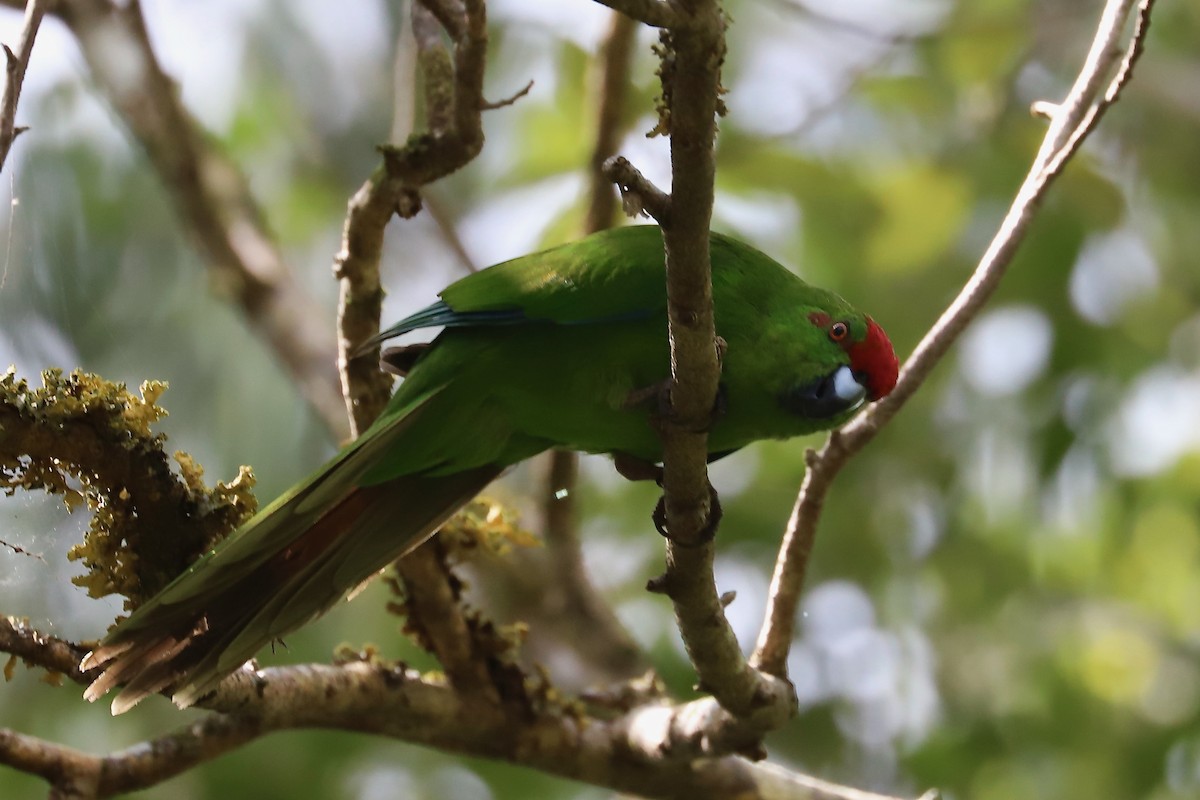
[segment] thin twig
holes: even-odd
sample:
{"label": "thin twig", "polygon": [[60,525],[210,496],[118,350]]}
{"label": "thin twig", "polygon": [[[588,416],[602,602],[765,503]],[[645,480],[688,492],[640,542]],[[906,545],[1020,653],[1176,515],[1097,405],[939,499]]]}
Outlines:
{"label": "thin twig", "polygon": [[0,539],[0,546],[8,549],[17,555],[26,557],[33,558],[44,563],[48,563],[43,554],[31,551],[25,548],[10,542]]}
{"label": "thin twig", "polygon": [[472,258],[468,252],[456,227],[455,222],[446,204],[438,193],[431,191],[422,192],[423,205],[436,225],[443,241],[450,249],[462,270],[468,274],[479,271],[480,267]]}
{"label": "thin twig", "polygon": [[498,101],[485,101],[482,106],[482,110],[494,110],[513,105],[520,99],[524,97],[530,92],[534,85],[534,81],[530,79],[525,86],[512,94]]}
{"label": "thin twig", "polygon": [[597,85],[597,110],[595,124],[596,134],[589,162],[588,203],[584,224],[585,233],[591,233],[606,229],[615,224],[616,204],[611,179],[606,175],[604,165],[610,157],[614,156],[627,127],[624,123],[634,46],[638,27],[634,21],[624,14],[615,11],[611,16],[610,25],[599,54],[600,64]]}
{"label": "thin twig", "polygon": [[23,25],[16,54],[5,44],[3,48],[6,58],[6,76],[3,100],[0,104],[0,170],[2,170],[12,145],[16,137],[26,129],[15,126],[16,112],[26,72],[39,26],[45,13],[45,0],[27,0]]}
{"label": "thin twig", "polygon": [[87,685],[92,680],[79,670],[79,664],[87,650],[65,640],[44,633],[13,617],[0,617],[0,651],[17,656],[28,663],[63,675],[78,684]]}
{"label": "thin twig", "polygon": [[787,12],[805,17],[818,25],[869,40],[877,41],[884,44],[896,44],[913,40],[914,35],[902,33],[885,33],[853,19],[829,11],[824,8],[814,7],[800,0],[772,0],[771,5]]}
{"label": "thin twig", "polygon": [[680,21],[678,12],[675,4],[664,0],[596,0],[601,3],[633,19],[654,27],[667,28],[677,25]]}
{"label": "thin twig", "polygon": [[[766,619],[760,632],[753,663],[766,672],[783,676],[808,559],[826,495],[840,469],[886,425],[913,394],[993,294],[1027,232],[1035,212],[1052,182],[1096,125],[1105,108],[1116,99],[1141,51],[1153,0],[1141,0],[1138,21],[1123,60],[1119,44],[1135,0],[1111,0],[1106,5],[1092,46],[1076,81],[1065,100],[1050,111],[1053,119],[1038,153],[998,231],[968,282],[923,338],[905,364],[893,393],[829,437],[819,453],[808,455],[808,468],[790,519],[773,576]],[[1113,78],[1113,69],[1119,59],[1121,64]]]}
{"label": "thin twig", "polygon": [[620,188],[624,211],[629,216],[649,215],[662,226],[670,223],[671,198],[641,174],[628,160],[621,156],[611,156],[602,163],[602,170],[606,177]]}
{"label": "thin twig", "polygon": [[[96,84],[140,143],[176,207],[182,226],[214,275],[217,291],[230,297],[291,376],[304,397],[338,439],[344,438],[347,430],[334,363],[333,343],[321,321],[326,315],[291,273],[239,166],[234,163],[183,104],[177,85],[161,67],[146,29],[139,2],[116,4],[103,0],[61,0],[48,10],[60,16],[77,38]],[[131,63],[141,68],[131,73]]]}

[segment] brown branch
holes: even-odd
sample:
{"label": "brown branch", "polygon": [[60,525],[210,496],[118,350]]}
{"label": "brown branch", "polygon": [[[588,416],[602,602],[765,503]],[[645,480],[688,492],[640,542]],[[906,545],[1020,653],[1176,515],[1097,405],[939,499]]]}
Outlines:
{"label": "brown branch", "polygon": [[630,18],[654,27],[667,28],[679,24],[680,18],[676,4],[665,0],[596,0],[600,3]]}
{"label": "brown branch", "polygon": [[[390,393],[390,380],[377,369],[375,352],[360,354],[361,345],[378,331],[383,293],[379,281],[379,264],[385,228],[393,213],[408,218],[420,211],[419,188],[459,169],[477,155],[482,145],[482,84],[487,42],[485,10],[481,0],[471,0],[462,18],[447,3],[421,1],[412,5],[412,29],[418,52],[418,66],[424,78],[425,104],[429,127],[426,133],[411,136],[404,146],[384,145],[384,166],[371,176],[351,201],[344,231],[342,249],[336,258],[334,270],[342,285],[339,309],[339,372],[355,436],[379,415]],[[445,28],[455,44],[453,59],[443,44],[441,26]]]}
{"label": "brown branch", "polygon": [[526,85],[512,94],[498,101],[485,101],[482,106],[482,110],[494,110],[513,105],[520,99],[524,97],[530,92],[534,85],[532,78]]}
{"label": "brown branch", "polygon": [[17,656],[29,664],[61,674],[81,685],[87,685],[92,680],[78,668],[80,662],[88,649],[36,630],[21,620],[9,616],[0,618],[0,651]]}
{"label": "brown branch", "polygon": [[659,126],[671,135],[672,194],[666,197],[623,158],[610,158],[603,165],[604,174],[620,186],[627,212],[648,211],[662,225],[666,252],[669,336],[671,349],[670,416],[662,424],[664,509],[668,537],[666,573],[653,586],[671,597],[684,643],[704,689],[721,705],[709,702],[705,742],[717,752],[757,752],[762,733],[780,727],[794,712],[796,700],[789,684],[759,673],[748,664],[725,617],[713,574],[714,550],[710,539],[716,524],[707,475],[707,437],[720,369],[714,322],[708,246],[713,194],[716,117],[723,109],[720,101],[725,19],[717,3],[700,0],[681,7],[687,22],[664,32],[661,45],[663,97]]}
{"label": "brown branch", "polygon": [[588,204],[584,222],[585,233],[592,233],[612,227],[616,220],[616,206],[612,183],[605,171],[605,163],[615,154],[628,125],[624,124],[634,46],[638,27],[636,23],[626,15],[614,12],[611,16],[609,28],[601,47],[597,91],[596,133],[589,162],[588,193]]}
{"label": "brown branch", "polygon": [[99,796],[98,789],[100,766],[98,759],[78,750],[6,729],[0,728],[0,763],[29,774],[40,776],[51,785],[51,798],[90,798]]}
{"label": "brown branch", "polygon": [[716,118],[721,109],[721,68],[724,58],[726,20],[717,0],[693,0],[678,5],[686,19],[663,35],[661,69],[663,100],[667,114],[671,145],[672,183],[670,213],[662,224],[666,256],[668,323],[671,352],[670,414],[663,427],[665,518],[671,541],[686,545],[699,545],[713,521],[707,472],[707,435],[720,374],[713,312],[709,249],[709,233],[714,195]]}
{"label": "brown branch", "polygon": [[[461,40],[467,27],[466,10],[461,0],[420,0],[420,4],[430,13],[453,40]],[[414,20],[419,12],[414,10]]]}
{"label": "brown branch", "polygon": [[220,697],[224,710],[178,731],[105,756],[96,756],[0,728],[0,763],[47,779],[59,796],[102,797],[149,787],[242,745],[277,731],[311,728],[364,732],[469,755],[508,761],[559,776],[651,798],[747,798],[793,798],[797,800],[896,800],[885,796],[842,787],[769,765],[728,757],[696,761],[686,741],[701,742],[705,732],[685,715],[672,715],[672,707],[645,707],[611,721],[584,719],[553,706],[521,718],[500,719],[479,713],[481,706],[403,666],[366,660],[334,665],[311,665],[240,671],[223,684]]}
{"label": "brown branch", "polygon": [[728,711],[759,733],[782,725],[792,714],[796,703],[790,685],[758,674],[746,661],[724,615],[713,573],[715,519],[707,473],[707,430],[715,401],[720,370],[714,322],[709,253],[709,231],[714,193],[716,117],[722,111],[720,71],[724,56],[726,19],[716,0],[697,0],[681,5],[687,22],[663,35],[661,78],[671,140],[672,188],[668,218],[663,227],[667,274],[668,324],[671,352],[670,417],[663,424],[663,499],[667,532],[666,571],[659,585],[672,600],[682,637],[701,684]]}
{"label": "brown branch", "polygon": [[[99,0],[61,0],[49,10],[59,15],[76,37],[96,83],[140,143],[176,208],[183,227],[213,274],[218,291],[231,297],[295,382],[304,397],[338,439],[344,437],[346,426],[333,361],[332,341],[321,322],[325,315],[289,270],[240,169],[184,107],[176,84],[163,70],[152,47],[137,0],[122,5]],[[131,74],[131,63],[141,68]]]}
{"label": "brown branch", "polygon": [[[1108,0],[1094,40],[1077,80],[1064,101],[1048,111],[1052,119],[1043,143],[1004,220],[968,282],[926,334],[903,367],[894,392],[831,436],[818,454],[809,454],[807,471],[789,521],[772,580],[766,619],[760,632],[753,663],[771,674],[785,676],[787,655],[793,637],[794,623],[808,558],[812,548],[824,500],[836,475],[848,460],[863,449],[913,395],[963,331],[991,297],[1025,237],[1036,212],[1049,187],[1123,88],[1142,49],[1153,0],[1142,0],[1129,46],[1122,59],[1119,43],[1136,0]],[[1121,61],[1114,78],[1113,67]]]}
{"label": "brown branch", "polygon": [[384,293],[380,283],[379,270],[386,226],[394,214],[405,218],[413,216],[420,209],[420,197],[413,189],[377,170],[351,198],[343,231],[342,248],[335,258],[333,272],[339,282],[338,333],[338,365],[346,411],[351,421],[349,430],[354,437],[362,433],[382,410],[391,394],[392,380],[379,369],[377,350],[361,357],[356,355],[358,348],[378,332]]}
{"label": "brown branch", "polygon": [[747,662],[726,619],[713,574],[715,517],[707,471],[707,430],[715,400],[720,369],[713,313],[709,250],[709,229],[714,193],[716,117],[722,113],[720,71],[724,56],[725,17],[715,0],[680,3],[681,24],[663,33],[660,47],[662,90],[659,128],[671,135],[672,194],[665,196],[623,158],[607,159],[603,172],[621,187],[627,209],[646,210],[661,223],[666,251],[669,338],[671,350],[670,416],[662,422],[664,510],[667,538],[666,573],[651,585],[671,598],[684,643],[702,686],[729,714],[714,718],[714,740],[739,751],[754,751],[761,734],[781,726],[795,711],[795,698],[789,683],[757,671]]}
{"label": "brown branch", "polygon": [[611,156],[602,163],[602,171],[607,178],[618,186],[621,191],[623,210],[629,217],[649,215],[662,226],[670,223],[671,198],[646,178],[627,160],[621,156]]}
{"label": "brown branch", "polygon": [[[419,187],[455,171],[472,159],[482,146],[482,80],[487,41],[483,3],[471,0],[462,19],[446,3],[414,3],[411,22],[424,84],[428,133],[411,137],[403,147],[384,146],[385,165],[368,180],[351,201],[340,252],[334,266],[342,286],[339,313],[339,364],[344,392],[355,435],[360,434],[382,411],[390,394],[391,379],[378,369],[376,352],[358,356],[361,345],[379,330],[382,291],[379,279],[379,263],[385,229],[393,213],[409,218],[420,210]],[[493,714],[500,701],[486,664],[486,658],[461,605],[456,579],[450,574],[437,542],[430,542],[400,560],[395,567],[407,587],[409,621],[444,667],[454,686],[463,692],[484,697]],[[442,26],[452,38],[455,53],[452,59],[442,41]]]}
{"label": "brown branch", "polygon": [[[429,64],[443,60],[440,38],[428,32],[428,24],[421,20],[426,9],[437,15],[437,11],[425,2],[414,4],[414,32],[426,81],[426,103],[429,113],[430,131],[413,136],[402,146],[389,145],[382,148],[387,176],[409,186],[422,186],[456,171],[476,156],[483,145],[482,111],[486,104],[482,92],[482,87],[487,41],[486,12],[482,0],[467,0],[466,16],[461,33],[456,36],[451,70],[440,68],[431,74]],[[441,77],[452,72],[453,83],[445,83]]]}
{"label": "brown branch", "polygon": [[45,12],[45,0],[27,0],[23,25],[16,54],[5,44],[3,49],[6,57],[6,76],[3,100],[0,103],[0,171],[4,167],[14,139],[26,129],[15,126],[16,113],[26,70],[28,66],[37,32]]}
{"label": "brown branch", "polygon": [[408,619],[406,630],[416,634],[417,641],[434,655],[442,665],[452,686],[462,697],[477,700],[477,721],[482,722],[483,715],[499,716],[502,697],[489,669],[486,651],[478,625],[473,625],[463,605],[461,594],[461,582],[451,573],[440,539],[435,537],[395,563],[396,572],[403,580],[406,592],[405,611]]}

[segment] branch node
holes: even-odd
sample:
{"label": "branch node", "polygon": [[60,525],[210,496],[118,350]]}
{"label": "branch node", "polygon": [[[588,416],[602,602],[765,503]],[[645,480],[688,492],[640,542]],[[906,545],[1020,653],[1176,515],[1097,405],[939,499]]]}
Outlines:
{"label": "branch node", "polygon": [[645,587],[646,591],[657,594],[670,595],[668,577],[665,573],[648,580]]}
{"label": "branch node", "polygon": [[1033,102],[1030,109],[1031,116],[1047,119],[1052,121],[1058,114],[1061,110],[1061,105],[1050,101],[1042,100]]}
{"label": "branch node", "polygon": [[602,168],[603,176],[618,186],[621,193],[623,208],[628,216],[649,216],[656,220],[662,228],[668,227],[672,198],[647,179],[624,156],[612,156],[604,161]]}

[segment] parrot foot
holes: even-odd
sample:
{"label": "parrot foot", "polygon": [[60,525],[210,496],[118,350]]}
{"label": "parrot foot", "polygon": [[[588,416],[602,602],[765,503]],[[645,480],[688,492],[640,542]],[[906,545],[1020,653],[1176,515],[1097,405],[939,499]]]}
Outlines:
{"label": "parrot foot", "polygon": [[615,452],[613,456],[613,463],[616,470],[622,477],[633,482],[652,480],[661,487],[663,478],[663,466],[625,453]]}
{"label": "parrot foot", "polygon": [[670,392],[671,380],[668,378],[656,383],[630,391],[626,396],[622,404],[623,409],[629,410],[644,406],[651,406],[652,414],[657,417],[665,417],[670,415]]}
{"label": "parrot foot", "polygon": [[717,492],[713,486],[709,484],[710,501],[708,517],[704,526],[695,540],[682,541],[673,537],[668,530],[665,503],[665,495],[660,498],[652,515],[652,521],[660,535],[678,545],[688,547],[694,547],[708,544],[714,539],[721,520],[723,516],[723,509]]}
{"label": "parrot foot", "polygon": [[[667,379],[658,383],[630,391],[626,396],[622,407],[626,409],[633,409],[643,406],[651,406],[650,416],[651,422],[656,428],[661,430],[665,422],[675,419],[670,396],[671,380]],[[727,388],[724,382],[720,382],[707,420],[692,432],[708,432],[718,420],[724,417],[728,409],[728,399]]]}
{"label": "parrot foot", "polygon": [[383,350],[380,356],[380,366],[383,370],[404,378],[420,358],[429,350],[431,345],[427,343],[420,343],[411,345],[391,347]]}
{"label": "parrot foot", "polygon": [[718,362],[721,365],[723,365],[723,359],[728,350],[728,343],[724,338],[718,335],[715,340],[715,344]]}

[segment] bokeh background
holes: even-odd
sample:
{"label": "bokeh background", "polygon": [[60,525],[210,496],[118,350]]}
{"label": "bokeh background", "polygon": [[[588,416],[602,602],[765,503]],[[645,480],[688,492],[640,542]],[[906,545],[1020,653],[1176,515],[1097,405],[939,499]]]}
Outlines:
{"label": "bokeh background", "polygon": [[[1161,2],[1136,79],[1051,195],[997,298],[899,417],[838,479],[823,520],[790,667],[804,713],[769,741],[772,758],[828,779],[904,795],[939,786],[949,799],[1162,800],[1200,797],[1200,120],[1200,5]],[[1087,48],[1102,4],[1097,0],[857,0],[835,4],[732,0],[714,227],[747,240],[876,316],[906,355],[965,279],[993,233],[1044,133],[1029,104],[1063,97]],[[17,122],[28,125],[0,179],[0,192],[12,200],[0,228],[0,362],[31,378],[46,367],[84,368],[114,380],[166,379],[169,446],[191,452],[215,481],[253,464],[265,500],[308,472],[337,445],[207,273],[142,152],[95,89],[71,33],[48,17],[36,45]],[[390,138],[396,101],[412,94],[393,80],[405,4],[306,0],[145,0],[150,35],[189,107],[245,171],[293,270],[321,304],[332,343],[337,286],[330,273],[348,198],[378,162],[374,146]],[[426,193],[475,264],[489,264],[579,234],[594,124],[594,63],[611,12],[587,1],[492,0],[488,97],[502,98],[534,79],[530,95],[485,117],[487,144],[479,159]],[[609,793],[510,767],[347,734],[301,732],[273,736],[140,795],[149,798],[600,798]],[[654,492],[619,481],[606,460],[585,458],[579,495],[587,555],[596,581],[669,684],[686,693],[691,679],[666,601],[641,589],[661,564],[661,543],[648,523]],[[760,622],[770,568],[812,440],[758,445],[713,467],[727,512],[719,540],[719,588],[738,592],[730,618],[748,649]],[[0,538],[45,560],[0,549],[0,610],[72,640],[98,636],[120,609],[120,599],[91,600],[68,582],[78,568],[63,557],[85,524],[52,498],[0,497]],[[0,690],[0,724],[97,753],[117,750],[190,720],[158,699],[117,720],[21,666]],[[427,215],[391,223],[385,267],[388,320],[423,306],[465,267],[444,230]],[[415,659],[378,587],[288,640],[289,650],[263,660],[327,659],[338,642],[378,642],[386,654]],[[651,31],[639,34],[622,152],[662,185],[669,183],[665,140],[648,138],[656,89]],[[539,469],[518,469],[495,491],[536,530]],[[0,770],[0,797],[43,797],[41,782]],[[16,43],[20,13],[2,11],[0,40]]]}

